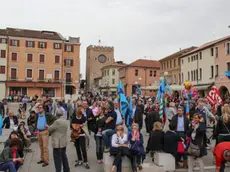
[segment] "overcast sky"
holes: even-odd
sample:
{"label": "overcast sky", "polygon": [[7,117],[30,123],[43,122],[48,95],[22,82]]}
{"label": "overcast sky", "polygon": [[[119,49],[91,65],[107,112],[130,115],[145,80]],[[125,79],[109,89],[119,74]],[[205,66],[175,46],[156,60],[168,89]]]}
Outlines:
{"label": "overcast sky", "polygon": [[157,60],[177,51],[181,48],[185,48],[193,45],[198,46],[204,43],[230,34],[230,28],[227,27],[230,25],[230,0],[36,0],[9,0],[1,2],[1,9],[0,28],[10,27],[57,31],[66,37],[71,36],[81,37],[81,73],[85,76],[85,69],[86,47],[92,44],[98,45],[99,36],[101,40],[101,45],[114,46],[116,60],[122,60],[127,63],[134,61],[140,58],[144,58]]}

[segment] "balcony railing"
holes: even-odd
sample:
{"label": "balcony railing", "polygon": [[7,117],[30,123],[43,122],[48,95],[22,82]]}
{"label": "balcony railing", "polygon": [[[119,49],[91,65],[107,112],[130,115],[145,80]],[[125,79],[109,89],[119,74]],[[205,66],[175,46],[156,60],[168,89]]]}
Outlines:
{"label": "balcony railing", "polygon": [[58,78],[54,78],[54,82],[59,82],[62,81]]}
{"label": "balcony railing", "polygon": [[14,81],[15,81],[19,78],[12,76],[9,78],[9,80]]}
{"label": "balcony railing", "polygon": [[71,84],[72,82],[72,78],[67,78],[65,81],[66,84]]}

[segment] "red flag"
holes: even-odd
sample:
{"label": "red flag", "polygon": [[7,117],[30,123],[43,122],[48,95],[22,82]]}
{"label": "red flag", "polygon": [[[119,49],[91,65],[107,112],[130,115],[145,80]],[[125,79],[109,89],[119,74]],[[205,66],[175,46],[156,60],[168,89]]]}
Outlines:
{"label": "red flag", "polygon": [[222,100],[220,96],[219,90],[214,86],[213,86],[210,91],[206,98],[207,99],[209,103],[213,105],[219,103],[217,104],[222,104]]}

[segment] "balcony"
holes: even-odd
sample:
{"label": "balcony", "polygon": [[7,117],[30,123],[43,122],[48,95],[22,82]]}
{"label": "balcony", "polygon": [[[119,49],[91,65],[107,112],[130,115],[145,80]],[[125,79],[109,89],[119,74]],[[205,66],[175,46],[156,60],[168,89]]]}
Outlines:
{"label": "balcony", "polygon": [[60,82],[62,81],[58,78],[54,78],[54,80],[52,81],[56,82]]}
{"label": "balcony", "polygon": [[37,79],[39,82],[44,82],[46,80],[44,78],[40,77]]}
{"label": "balcony", "polygon": [[14,81],[15,81],[19,78],[12,76],[9,78],[9,80]]}
{"label": "balcony", "polygon": [[72,78],[66,78],[65,81],[66,84],[72,84]]}

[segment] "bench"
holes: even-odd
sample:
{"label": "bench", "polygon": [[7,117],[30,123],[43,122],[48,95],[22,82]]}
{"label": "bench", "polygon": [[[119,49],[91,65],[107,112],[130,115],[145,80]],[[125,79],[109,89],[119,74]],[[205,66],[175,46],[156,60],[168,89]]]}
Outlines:
{"label": "bench", "polygon": [[160,152],[156,152],[155,154],[154,152],[154,163],[159,166],[164,168],[165,171],[175,171],[175,159],[171,154],[167,153]]}
{"label": "bench", "polygon": [[[142,168],[143,166],[142,172],[148,172],[152,171],[159,172],[165,172],[163,167],[160,167],[155,164],[151,163],[143,163]],[[104,172],[107,172],[111,170],[114,158],[115,157],[110,156],[110,153],[104,153],[104,160],[103,158],[104,162],[103,164],[104,166]],[[129,159],[125,156],[126,157],[122,157],[122,172],[132,172],[131,164]]]}

